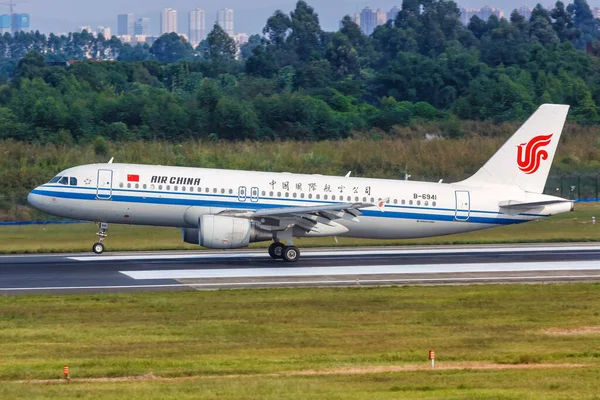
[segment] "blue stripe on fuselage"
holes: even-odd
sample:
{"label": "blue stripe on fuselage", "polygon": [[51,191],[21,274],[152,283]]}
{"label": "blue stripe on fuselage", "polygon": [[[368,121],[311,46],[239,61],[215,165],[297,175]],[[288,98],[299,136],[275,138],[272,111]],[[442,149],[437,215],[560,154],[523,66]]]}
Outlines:
{"label": "blue stripe on fuselage", "polygon": [[[110,201],[129,203],[152,204],[162,204],[186,206],[196,206],[253,210],[273,208],[280,208],[297,207],[293,205],[277,204],[268,204],[257,202],[251,202],[207,200],[186,199],[165,197],[166,198],[130,196],[115,194],[113,188],[113,193]],[[514,224],[527,222],[529,220],[505,218],[479,217],[471,215],[479,211],[472,211],[468,221],[456,221],[454,215],[436,214],[414,212],[394,211],[387,210],[388,211],[370,210],[360,210],[364,215],[369,217],[390,218],[410,219],[436,221],[450,221],[502,225]],[[39,189],[35,189],[31,193],[41,195],[67,199],[88,200],[97,200],[95,193],[82,193],[63,191],[51,191]],[[317,201],[322,204],[336,204],[335,202]],[[395,208],[416,208],[414,207],[403,207],[395,206]],[[223,195],[219,197],[238,197]],[[270,200],[284,200],[282,199],[267,199]],[[446,210],[454,213],[455,210]],[[172,193],[162,193],[171,195]],[[437,209],[431,209],[433,212]]]}

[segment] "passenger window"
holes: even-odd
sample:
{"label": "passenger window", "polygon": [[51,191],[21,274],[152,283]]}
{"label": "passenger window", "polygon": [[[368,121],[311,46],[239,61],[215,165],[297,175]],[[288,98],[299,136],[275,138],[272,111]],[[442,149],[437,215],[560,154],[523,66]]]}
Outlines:
{"label": "passenger window", "polygon": [[151,184],[150,189],[153,190],[155,189],[155,185],[153,184]]}
{"label": "passenger window", "polygon": [[427,202],[426,200],[424,203],[425,206],[428,206],[429,204],[428,200]]}
{"label": "passenger window", "polygon": [[318,193],[316,196],[316,199],[320,199],[320,195]]}
{"label": "passenger window", "polygon": [[286,198],[289,197],[289,192],[286,192],[285,195]]}
{"label": "passenger window", "polygon": [[281,192],[277,192],[277,197],[281,197]]}
{"label": "passenger window", "polygon": [[301,193],[300,196],[303,200],[305,198],[305,194],[303,193]]}
{"label": "passenger window", "polygon": [[68,177],[63,177],[57,182],[60,184],[64,185],[68,185]]}
{"label": "passenger window", "polygon": [[329,199],[328,198],[328,195],[324,195],[323,198],[325,200]]}
{"label": "passenger window", "polygon": [[121,181],[121,183],[119,183],[119,187],[122,188],[124,187],[124,185]]}
{"label": "passenger window", "polygon": [[208,193],[210,192],[210,190],[207,186],[207,188],[205,188],[205,192]]}
{"label": "passenger window", "polygon": [[334,195],[332,195],[332,200],[335,200],[336,198],[336,196]]}
{"label": "passenger window", "polygon": [[359,202],[359,198],[357,195],[355,198],[355,202]]}
{"label": "passenger window", "polygon": [[143,189],[147,189],[147,185],[145,184],[143,184]]}
{"label": "passenger window", "polygon": [[436,202],[434,200],[432,203],[432,206],[436,207],[434,206],[436,206]]}
{"label": "passenger window", "polygon": [[131,183],[128,183],[127,186],[127,188],[131,188]]}
{"label": "passenger window", "polygon": [[264,192],[263,190],[261,193],[262,196],[265,196],[266,194],[265,190]]}
{"label": "passenger window", "polygon": [[363,202],[367,203],[365,202],[367,202],[367,198],[365,197],[363,197]]}
{"label": "passenger window", "polygon": [[213,193],[217,193],[217,188],[213,188]]}
{"label": "passenger window", "polygon": [[77,178],[73,177],[71,177],[70,180],[70,185],[73,186],[77,186]]}
{"label": "passenger window", "polygon": [[371,203],[374,203],[375,199],[371,197],[371,200],[370,198]]}
{"label": "passenger window", "polygon": [[[233,193],[233,190],[231,189],[229,189],[228,193],[231,194]],[[264,195],[264,192],[263,193]]]}
{"label": "passenger window", "polygon": [[190,187],[189,190],[190,192],[194,192],[194,187]]}
{"label": "passenger window", "polygon": [[308,194],[308,198],[311,199],[312,199],[312,194]]}
{"label": "passenger window", "polygon": [[293,198],[297,198],[297,193],[293,193]]}
{"label": "passenger window", "polygon": [[405,205],[405,203],[406,203],[404,199],[401,201],[402,206],[403,205]]}
{"label": "passenger window", "polygon": [[347,201],[351,201],[351,196],[348,196],[347,199]]}
{"label": "passenger window", "polygon": [[221,189],[221,194],[224,194],[225,193],[225,189]]}
{"label": "passenger window", "polygon": [[167,191],[171,190],[170,189],[170,185],[167,185],[166,188]]}
{"label": "passenger window", "polygon": [[158,187],[159,190],[162,190],[163,188],[162,184],[161,186],[160,184]]}
{"label": "passenger window", "polygon": [[398,204],[398,200],[396,199],[394,199],[393,202],[394,204]]}
{"label": "passenger window", "polygon": [[185,185],[184,187],[183,185],[181,189],[184,193],[186,190]]}
{"label": "passenger window", "polygon": [[417,202],[417,205],[421,205],[421,201],[419,199]]}
{"label": "passenger window", "polygon": [[413,200],[410,200],[409,203],[409,205],[413,205]]}
{"label": "passenger window", "polygon": [[135,186],[136,189],[139,189],[139,184],[136,183]]}
{"label": "passenger window", "polygon": [[273,191],[270,191],[269,194],[270,197],[273,197]]}

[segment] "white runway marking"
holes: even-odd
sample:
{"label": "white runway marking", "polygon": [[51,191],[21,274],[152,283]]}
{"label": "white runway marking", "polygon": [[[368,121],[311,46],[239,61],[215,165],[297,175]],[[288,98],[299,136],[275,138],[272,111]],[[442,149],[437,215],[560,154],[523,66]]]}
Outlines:
{"label": "white runway marking", "polygon": [[344,266],[336,267],[303,267],[263,268],[209,269],[156,270],[119,271],[123,274],[137,280],[170,279],[196,279],[229,278],[287,277],[326,276],[361,275],[431,274],[444,273],[499,272],[546,271],[593,270],[600,270],[600,261],[586,261],[572,262],[495,263],[445,264],[385,265]]}
{"label": "white runway marking", "polygon": [[[20,288],[0,288],[0,292],[43,290],[44,291],[85,290],[110,289],[141,289],[164,288],[203,287],[268,286],[291,285],[328,285],[341,284],[356,285],[356,280],[323,280],[319,281],[282,281],[278,282],[270,281],[207,283],[174,284],[138,285],[102,286],[86,286],[42,287]],[[424,278],[392,279],[375,279],[359,280],[359,284],[402,283],[432,283],[455,282],[477,282],[500,281],[517,281],[540,280],[551,281],[556,280],[571,279],[575,280],[582,279],[600,279],[600,275],[561,275],[557,276],[512,276],[449,278]]]}
{"label": "white runway marking", "polygon": [[[351,248],[332,251],[309,251],[303,252],[302,257],[351,256],[403,255],[436,254],[481,253],[509,252],[518,253],[543,252],[561,252],[600,251],[600,246],[542,246],[538,247],[497,247],[475,248],[449,248],[413,249],[373,250],[352,250]],[[221,258],[225,259],[236,258],[263,258],[267,257],[265,248],[265,252],[251,252],[245,253],[241,252],[205,253],[179,254],[151,254],[129,255],[111,255],[71,256],[67,259],[85,262],[110,261],[156,260],[173,260],[188,259]]]}

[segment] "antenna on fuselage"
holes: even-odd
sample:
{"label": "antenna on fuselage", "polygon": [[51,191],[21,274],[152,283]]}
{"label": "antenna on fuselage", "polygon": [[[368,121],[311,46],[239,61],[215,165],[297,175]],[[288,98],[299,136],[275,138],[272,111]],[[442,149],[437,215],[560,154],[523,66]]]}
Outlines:
{"label": "antenna on fuselage", "polygon": [[112,164],[113,163],[114,157],[112,157],[108,162],[108,164]]}

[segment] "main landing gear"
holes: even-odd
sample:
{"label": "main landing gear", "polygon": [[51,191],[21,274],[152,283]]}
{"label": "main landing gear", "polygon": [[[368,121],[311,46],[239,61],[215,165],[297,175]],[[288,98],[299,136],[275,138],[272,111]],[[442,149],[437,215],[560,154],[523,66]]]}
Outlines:
{"label": "main landing gear", "polygon": [[294,246],[285,246],[282,242],[276,241],[270,245],[268,249],[269,254],[272,258],[277,259],[282,259],[288,262],[293,262],[297,261],[300,257],[300,252],[298,248]]}
{"label": "main landing gear", "polygon": [[101,254],[104,252],[105,248],[103,241],[107,238],[108,223],[102,222],[98,224],[97,223],[99,230],[96,234],[99,238],[98,242],[94,243],[92,247],[92,251],[96,254]]}

